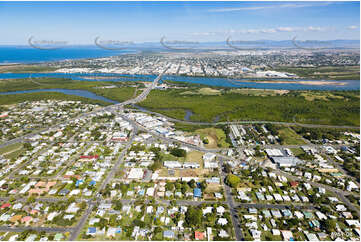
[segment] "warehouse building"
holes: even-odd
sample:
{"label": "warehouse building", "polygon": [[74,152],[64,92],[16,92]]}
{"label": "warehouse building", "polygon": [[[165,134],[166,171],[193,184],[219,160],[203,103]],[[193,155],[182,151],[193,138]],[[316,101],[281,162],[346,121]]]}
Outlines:
{"label": "warehouse building", "polygon": [[290,167],[295,166],[302,163],[302,161],[296,157],[280,157],[276,156],[278,157],[271,157],[271,160],[280,167]]}

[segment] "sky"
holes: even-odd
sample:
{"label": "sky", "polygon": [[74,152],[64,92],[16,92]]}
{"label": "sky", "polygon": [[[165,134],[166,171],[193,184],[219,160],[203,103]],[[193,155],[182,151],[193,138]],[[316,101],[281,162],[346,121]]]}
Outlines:
{"label": "sky", "polygon": [[223,41],[230,36],[234,40],[259,40],[263,39],[276,40],[290,40],[295,36],[301,40],[312,40],[359,39],[360,33],[360,2],[0,2],[0,45],[12,44],[17,45],[25,45],[31,35],[36,40],[57,41],[65,41],[70,44],[91,44],[98,35],[102,40],[142,42],[158,42],[163,36],[168,40],[195,41]]}

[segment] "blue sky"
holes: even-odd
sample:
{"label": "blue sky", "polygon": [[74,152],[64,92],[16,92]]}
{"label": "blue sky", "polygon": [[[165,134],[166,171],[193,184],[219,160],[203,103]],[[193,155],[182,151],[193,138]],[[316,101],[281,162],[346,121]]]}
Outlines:
{"label": "blue sky", "polygon": [[144,42],[145,41],[158,41],[164,35],[167,39],[180,40],[207,41],[223,41],[230,35],[232,39],[253,40],[265,39],[280,40],[290,39],[296,35],[298,39],[328,40],[333,39],[359,39],[360,33],[360,9],[359,2],[0,2],[0,44],[26,44],[29,37],[33,35],[36,39],[43,40],[66,41],[72,44],[91,44],[96,36],[107,40]]}

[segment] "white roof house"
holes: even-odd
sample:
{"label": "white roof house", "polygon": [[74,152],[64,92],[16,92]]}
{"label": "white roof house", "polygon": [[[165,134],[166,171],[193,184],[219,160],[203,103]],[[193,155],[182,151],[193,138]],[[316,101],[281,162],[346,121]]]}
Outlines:
{"label": "white roof house", "polygon": [[146,213],[148,214],[153,213],[153,206],[148,206],[146,209]]}
{"label": "white roof house", "polygon": [[295,166],[301,163],[302,163],[302,161],[296,157],[289,156],[285,157],[283,157],[273,156],[272,158],[271,156],[272,161],[281,167],[290,167]]}
{"label": "white roof house", "polygon": [[348,186],[347,184],[347,189],[348,191],[357,190],[358,188],[358,187],[353,181],[349,181]]}
{"label": "white roof house", "polygon": [[65,212],[68,213],[76,213],[80,208],[75,204],[77,203],[71,203]]}
{"label": "white roof house", "polygon": [[217,206],[217,210],[216,208],[218,214],[222,214],[221,215],[225,212],[225,208],[222,206],[218,207]]}
{"label": "white roof house", "polygon": [[209,162],[214,160],[216,156],[215,154],[211,153],[205,153],[202,158],[204,158],[202,159],[206,162],[207,160]]}
{"label": "white roof house", "polygon": [[342,204],[338,204],[340,205],[336,205],[336,210],[339,211],[347,211],[347,208]]}
{"label": "white roof house", "polygon": [[205,215],[209,213],[212,213],[213,208],[211,207],[206,207],[206,208],[202,210],[203,215]]}
{"label": "white roof house", "polygon": [[142,179],[144,174],[144,170],[141,168],[132,168],[129,173],[128,178],[129,179]]}
{"label": "white roof house", "polygon": [[153,187],[149,187],[151,188],[148,188],[146,193],[148,197],[149,196],[154,196],[154,194],[155,188]]}
{"label": "white roof house", "polygon": [[193,168],[193,169],[201,167],[199,166],[201,165],[195,162],[185,162],[183,165],[184,168]]}
{"label": "white roof house", "polygon": [[48,215],[47,220],[50,221],[51,221],[60,213],[56,212],[52,212]]}
{"label": "white roof house", "polygon": [[182,164],[180,162],[176,161],[164,161],[163,165],[168,168],[174,169],[175,168],[181,168],[182,166]]}
{"label": "white roof house", "polygon": [[219,218],[217,222],[217,224],[219,224],[223,226],[227,224],[228,222],[226,218]]}
{"label": "white roof house", "polygon": [[204,161],[204,168],[209,169],[219,168],[218,167],[218,163],[216,162],[212,162]]}
{"label": "white roof house", "polygon": [[278,149],[265,149],[265,153],[266,152],[268,156],[273,157],[279,156],[283,156],[283,153]]}
{"label": "white roof house", "polygon": [[226,231],[222,229],[222,231],[221,229],[218,235],[220,236],[218,237],[224,238],[229,237],[229,235]]}

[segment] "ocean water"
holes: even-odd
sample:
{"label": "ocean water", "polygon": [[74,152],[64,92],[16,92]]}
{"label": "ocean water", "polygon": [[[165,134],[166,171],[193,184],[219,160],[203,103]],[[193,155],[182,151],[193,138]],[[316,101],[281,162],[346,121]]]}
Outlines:
{"label": "ocean water", "polygon": [[134,51],[116,50],[107,50],[91,46],[77,47],[70,47],[58,49],[50,50],[44,50],[36,49],[31,47],[17,46],[19,47],[11,46],[0,46],[0,64],[13,63],[36,63],[67,60],[78,59],[96,58],[114,56],[123,54],[128,53],[134,53]]}

